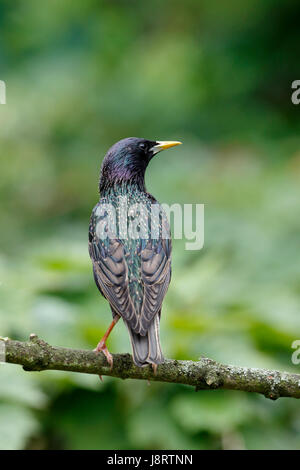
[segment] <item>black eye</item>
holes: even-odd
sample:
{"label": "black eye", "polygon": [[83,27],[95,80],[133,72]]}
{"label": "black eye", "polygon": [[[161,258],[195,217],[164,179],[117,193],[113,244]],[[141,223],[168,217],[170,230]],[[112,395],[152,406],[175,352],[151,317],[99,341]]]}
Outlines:
{"label": "black eye", "polygon": [[140,145],[139,143],[139,148],[144,151],[145,151],[146,147],[145,143],[141,143]]}

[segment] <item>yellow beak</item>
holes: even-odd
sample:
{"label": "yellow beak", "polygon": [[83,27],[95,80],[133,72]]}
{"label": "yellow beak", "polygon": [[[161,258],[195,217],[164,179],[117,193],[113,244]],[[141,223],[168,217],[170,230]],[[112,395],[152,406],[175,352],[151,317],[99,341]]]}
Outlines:
{"label": "yellow beak", "polygon": [[175,146],[180,145],[183,143],[179,141],[157,141],[157,145],[156,145],[153,147],[152,148],[153,154],[155,154],[162,150],[168,149]]}

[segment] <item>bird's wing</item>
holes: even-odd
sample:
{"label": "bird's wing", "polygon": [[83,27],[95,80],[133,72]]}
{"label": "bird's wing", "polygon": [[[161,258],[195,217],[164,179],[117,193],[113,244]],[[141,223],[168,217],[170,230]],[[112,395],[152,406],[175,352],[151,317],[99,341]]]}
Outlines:
{"label": "bird's wing", "polygon": [[140,320],[140,333],[144,335],[155,315],[159,314],[163,299],[169,286],[171,275],[171,240],[169,239],[154,240],[150,239],[145,248],[141,253],[141,275],[144,286],[144,296]]}
{"label": "bird's wing", "polygon": [[89,252],[93,263],[95,278],[103,294],[109,302],[112,308],[129,323],[132,328],[136,330],[138,323],[138,319],[130,296],[128,278],[128,269],[124,254],[123,244],[116,239],[110,239],[108,245],[95,238],[89,241]]}
{"label": "bird's wing", "polygon": [[[127,262],[125,257],[123,244],[118,239],[111,239],[104,241],[99,239],[94,234],[94,222],[92,219],[90,228],[89,249],[90,256],[93,262],[95,280],[100,290],[109,302],[115,312],[126,320],[132,329],[137,333],[145,335],[155,315],[159,315],[163,299],[169,286],[171,275],[171,238],[149,239],[144,249],[143,249],[136,254],[140,256],[141,279],[143,287],[143,300],[140,312],[136,311],[130,294],[128,270]],[[164,233],[169,233],[169,227],[167,221],[163,219]]]}

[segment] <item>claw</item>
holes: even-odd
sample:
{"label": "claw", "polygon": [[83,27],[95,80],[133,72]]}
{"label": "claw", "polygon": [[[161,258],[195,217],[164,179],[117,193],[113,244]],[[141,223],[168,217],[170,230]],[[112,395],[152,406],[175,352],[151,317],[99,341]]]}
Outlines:
{"label": "claw", "polygon": [[101,351],[105,356],[109,365],[110,365],[110,369],[112,370],[113,366],[113,357],[110,352],[109,352],[105,343],[102,339],[98,344],[96,348],[93,350],[97,353],[99,353]]}
{"label": "claw", "polygon": [[[110,352],[109,352],[105,343],[109,335],[114,327],[118,321],[120,317],[116,315],[113,320],[103,337],[94,350],[94,352],[98,353],[101,351],[105,356],[109,365],[110,365],[110,370],[112,370],[113,366],[113,357]],[[99,375],[100,380],[103,381],[102,377],[103,376]]]}

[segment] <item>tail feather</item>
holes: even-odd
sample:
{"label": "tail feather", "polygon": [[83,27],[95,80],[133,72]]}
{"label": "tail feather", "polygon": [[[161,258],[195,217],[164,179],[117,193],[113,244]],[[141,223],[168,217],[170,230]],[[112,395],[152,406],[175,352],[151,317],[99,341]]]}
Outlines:
{"label": "tail feather", "polygon": [[128,323],[126,322],[130,335],[131,342],[133,355],[133,360],[136,365],[140,367],[146,366],[148,364],[161,364],[164,360],[162,353],[160,344],[159,331],[159,317],[160,316],[156,315],[151,323],[145,337],[133,331]]}

